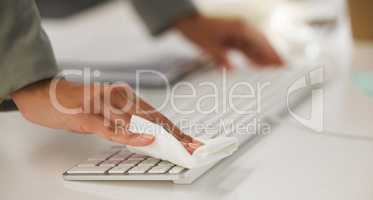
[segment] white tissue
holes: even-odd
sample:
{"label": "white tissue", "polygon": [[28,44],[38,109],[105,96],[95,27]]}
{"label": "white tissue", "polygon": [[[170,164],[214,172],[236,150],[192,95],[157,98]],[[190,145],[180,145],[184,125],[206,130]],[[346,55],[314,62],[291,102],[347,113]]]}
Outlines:
{"label": "white tissue", "polygon": [[191,155],[177,139],[173,135],[169,133],[162,127],[138,116],[134,115],[131,119],[129,129],[131,132],[153,134],[155,137],[155,141],[150,145],[142,147],[126,146],[132,152],[142,154],[161,159],[166,160],[186,168],[194,168],[203,166],[222,159],[232,154],[238,147],[238,140],[235,138],[222,136],[214,139],[204,140],[200,138],[195,138],[204,144],[200,147]]}

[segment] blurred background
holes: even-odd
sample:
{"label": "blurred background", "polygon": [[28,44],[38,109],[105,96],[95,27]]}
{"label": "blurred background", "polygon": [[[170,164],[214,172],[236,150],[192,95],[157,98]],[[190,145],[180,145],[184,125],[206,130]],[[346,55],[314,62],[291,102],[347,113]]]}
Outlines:
{"label": "blurred background", "polygon": [[[335,38],[337,32],[341,38],[338,43],[344,43],[344,48],[352,49],[352,35],[357,42],[373,40],[372,12],[370,12],[373,2],[369,0],[246,0],[194,0],[196,4],[204,14],[213,16],[226,17],[240,17],[246,19],[248,23],[255,24],[265,32],[283,56],[289,60],[301,56],[311,59],[317,59],[325,53],[319,44],[325,44],[326,40]],[[149,36],[129,4],[126,0],[37,0],[38,5],[47,31],[50,35],[55,48],[58,60],[82,60],[111,62],[135,59],[141,54],[152,53],[152,49],[171,49],[173,38],[179,36],[168,36],[156,39]],[[343,55],[347,64],[351,59],[351,51]],[[118,53],[125,50],[127,45],[131,47],[132,52]],[[189,49],[193,47],[183,48],[181,44],[178,49],[187,53],[192,53],[181,49]],[[330,54],[323,56],[330,58]],[[132,45],[135,40],[136,46]]]}
{"label": "blurred background", "polygon": [[[262,29],[286,61],[291,62],[302,60],[325,66],[337,66],[342,71],[348,71],[352,69],[367,70],[373,69],[371,56],[373,52],[373,11],[373,1],[369,0],[194,0],[200,11],[206,15],[222,17],[242,17],[249,23],[254,24]],[[130,62],[134,62],[148,58],[163,56],[172,54],[196,56],[199,52],[177,33],[171,31],[157,38],[150,36],[128,1],[124,0],[36,0],[43,18],[43,24],[52,41],[58,61],[63,68],[67,63],[75,63],[96,64],[104,66]]]}
{"label": "blurred background", "polygon": [[[282,4],[321,4],[324,2],[328,4],[330,0],[325,1],[315,0],[261,0],[263,1],[255,0],[201,0],[196,2],[201,7],[203,11],[213,15],[238,16],[248,17],[250,21],[260,21],[267,16],[273,9]],[[46,18],[61,18],[76,14],[80,12],[113,0],[63,0],[65,1],[57,0],[36,0],[42,16]],[[353,33],[355,39],[364,40],[373,40],[373,28],[371,20],[373,17],[373,12],[370,11],[373,7],[373,2],[369,0],[347,0],[349,14],[351,17]]]}

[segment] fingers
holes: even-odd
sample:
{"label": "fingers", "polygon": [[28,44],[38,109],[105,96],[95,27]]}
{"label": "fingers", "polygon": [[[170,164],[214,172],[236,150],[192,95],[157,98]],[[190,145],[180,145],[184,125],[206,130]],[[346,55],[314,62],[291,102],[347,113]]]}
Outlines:
{"label": "fingers", "polygon": [[[275,65],[279,66],[284,64],[281,58],[265,38],[262,38],[258,40],[256,45],[254,46],[257,46],[257,51],[254,51],[252,55],[253,59],[257,61],[259,63],[263,65]],[[243,52],[247,52],[249,51],[245,51]]]}
{"label": "fingers", "polygon": [[[188,151],[188,152],[193,153],[200,145],[201,147],[201,143],[195,140],[190,136],[183,133],[174,123],[161,113],[155,109],[155,108],[139,97],[136,97],[135,104],[135,109],[132,109],[132,113],[159,125],[163,127],[179,141],[181,142]],[[119,90],[118,88],[117,92],[121,92],[120,88]],[[122,116],[113,116],[115,117],[119,117],[120,118]],[[129,120],[128,118],[128,123],[130,123]],[[124,98],[126,97],[121,97]]]}
{"label": "fingers", "polygon": [[251,61],[260,66],[270,65],[275,66],[279,66],[284,64],[283,60],[281,58],[271,45],[267,39],[263,34],[258,31],[253,30],[249,31],[249,30],[244,33],[244,34],[237,38],[239,40],[235,46],[238,49],[248,57]]}
{"label": "fingers", "polygon": [[191,154],[200,147],[202,146],[202,143],[194,139],[193,140],[193,141],[189,143],[182,142],[183,145],[190,154],[191,152]]}
{"label": "fingers", "polygon": [[[104,104],[104,111],[103,111],[105,118],[110,119],[111,123],[116,129],[120,129],[120,133],[125,133],[124,135],[128,137],[126,141],[127,143],[134,139],[140,134],[131,133],[128,129],[130,123],[131,115],[135,114],[146,119],[163,127],[171,134],[182,143],[186,143],[184,145],[189,152],[193,152],[198,146],[192,144],[191,147],[189,144],[195,142],[192,137],[185,134],[174,124],[166,117],[158,111],[152,106],[140,98],[136,96],[134,92],[127,86],[114,85],[106,89],[109,90],[111,99],[105,99],[105,102],[109,101],[111,104]],[[127,107],[124,110],[123,107]],[[118,124],[119,121],[122,124]]]}
{"label": "fingers", "polygon": [[149,145],[153,143],[155,139],[155,137],[151,135],[145,134],[134,133],[127,130],[128,131],[123,131],[112,132],[112,131],[105,133],[104,137],[112,141],[128,145],[133,146],[145,146]]}
{"label": "fingers", "polygon": [[[234,69],[229,60],[227,52],[232,48],[240,51],[250,60],[255,64],[259,66],[269,66],[267,65],[278,66],[283,65],[284,63],[278,54],[270,44],[266,38],[259,32],[247,33],[246,31],[241,33],[235,34],[225,38],[223,36],[220,42],[215,42],[211,41],[205,44],[202,44],[202,48],[213,60],[217,64],[223,67],[228,70]],[[245,29],[241,28],[240,31]],[[249,35],[254,34],[256,35]]]}
{"label": "fingers", "polygon": [[119,143],[134,146],[145,146],[150,144],[154,142],[154,136],[149,135],[145,134],[137,134],[130,132],[125,128],[121,129],[117,129],[110,126],[106,126],[104,123],[104,117],[99,115],[85,114],[81,115],[77,115],[72,121],[76,124],[71,126],[76,128],[72,128],[73,131],[82,132],[87,132],[94,133],[108,140]]}
{"label": "fingers", "polygon": [[223,47],[219,47],[211,44],[210,46],[204,48],[205,51],[212,59],[217,65],[224,68],[228,70],[232,70],[233,68],[232,64],[231,64],[227,55],[227,51],[229,51]]}
{"label": "fingers", "polygon": [[[113,86],[115,89],[113,94],[113,98],[112,103],[117,106],[112,110],[115,111],[117,115],[125,113],[130,114],[130,115],[135,114],[148,120],[154,123],[156,123],[165,127],[166,126],[168,130],[176,127],[174,124],[152,106],[143,100],[139,97],[137,97],[133,91],[129,91],[129,89],[123,88],[117,86]],[[123,108],[124,104],[131,104],[128,108],[127,110],[123,110]],[[131,101],[127,100],[128,96],[132,96],[134,100]],[[113,115],[111,115],[115,117],[117,116]]]}
{"label": "fingers", "polygon": [[177,139],[181,142],[188,143],[192,142],[193,141],[192,137],[189,136],[183,133],[174,123],[161,113],[154,108],[149,104],[143,100],[139,98],[138,103],[140,109],[135,111],[135,114],[148,120],[152,122],[160,125],[163,127]]}
{"label": "fingers", "polygon": [[217,66],[227,69],[228,70],[234,69],[228,58],[227,53],[229,49],[227,49],[224,45],[219,42],[217,42],[214,40],[208,40],[204,41],[199,41],[198,44],[203,51],[214,61]]}

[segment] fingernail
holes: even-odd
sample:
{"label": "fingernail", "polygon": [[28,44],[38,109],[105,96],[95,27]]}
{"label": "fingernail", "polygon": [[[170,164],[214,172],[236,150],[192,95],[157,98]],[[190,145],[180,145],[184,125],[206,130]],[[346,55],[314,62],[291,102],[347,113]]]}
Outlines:
{"label": "fingernail", "polygon": [[186,146],[186,151],[187,149],[188,153],[193,154],[194,150],[187,147]]}

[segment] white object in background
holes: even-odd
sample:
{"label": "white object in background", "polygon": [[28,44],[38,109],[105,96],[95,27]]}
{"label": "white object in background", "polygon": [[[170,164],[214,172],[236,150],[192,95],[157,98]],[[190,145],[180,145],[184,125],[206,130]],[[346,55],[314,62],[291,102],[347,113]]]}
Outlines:
{"label": "white object in background", "polygon": [[268,16],[271,12],[274,7],[281,1],[278,0],[206,0],[202,1],[195,1],[195,3],[198,7],[200,11],[206,15],[210,16],[228,18],[241,18],[245,20],[251,24],[255,24],[256,25],[261,26],[264,21]]}
{"label": "white object in background", "polygon": [[129,130],[133,132],[144,133],[151,133],[155,135],[155,139],[154,143],[148,146],[140,147],[126,146],[130,151],[169,161],[176,164],[190,169],[191,168],[201,167],[220,160],[230,155],[238,149],[238,139],[231,137],[226,137],[222,136],[214,139],[205,140],[198,138],[196,138],[204,144],[200,147],[191,155],[184,147],[173,135],[169,133],[162,127],[138,116],[134,115],[131,119]]}

